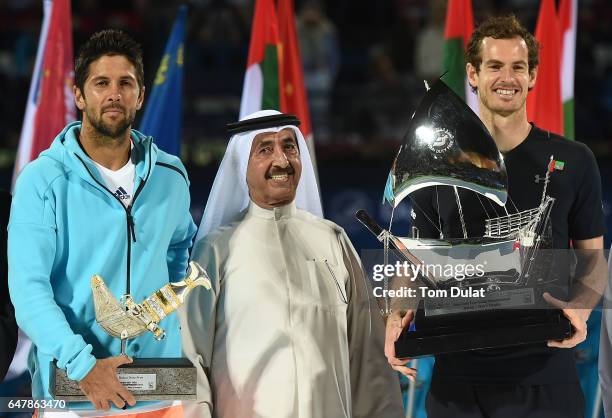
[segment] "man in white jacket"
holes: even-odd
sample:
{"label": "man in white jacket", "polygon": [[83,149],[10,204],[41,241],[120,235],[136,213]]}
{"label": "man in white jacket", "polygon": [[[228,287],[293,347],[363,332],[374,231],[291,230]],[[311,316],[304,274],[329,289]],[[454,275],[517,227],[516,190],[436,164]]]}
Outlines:
{"label": "man in white jacket", "polygon": [[184,350],[198,369],[198,411],[193,415],[226,418],[254,417],[321,418],[381,417],[390,418],[403,416],[398,377],[387,366],[383,351],[384,326],[359,259],[343,229],[322,217],[315,177],[307,148],[295,117],[274,111],[260,111],[231,126],[232,137],[211,191],[192,257],[206,268],[213,283],[213,291],[197,292],[186,304],[181,318]]}

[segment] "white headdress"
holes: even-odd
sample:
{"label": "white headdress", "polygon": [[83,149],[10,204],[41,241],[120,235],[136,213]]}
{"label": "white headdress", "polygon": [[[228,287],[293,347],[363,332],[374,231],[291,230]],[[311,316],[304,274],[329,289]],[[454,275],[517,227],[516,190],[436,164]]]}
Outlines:
{"label": "white headdress", "polygon": [[[198,240],[217,228],[235,220],[240,213],[247,208],[250,199],[246,179],[247,168],[252,142],[256,135],[265,132],[277,132],[283,129],[290,128],[294,130],[299,146],[302,171],[295,197],[296,206],[322,218],[322,208],[315,174],[306,143],[302,134],[296,126],[290,125],[275,126],[235,134],[230,139],[224,156],[212,186],[196,238]],[[241,121],[283,114],[274,110],[262,110],[246,116]]]}

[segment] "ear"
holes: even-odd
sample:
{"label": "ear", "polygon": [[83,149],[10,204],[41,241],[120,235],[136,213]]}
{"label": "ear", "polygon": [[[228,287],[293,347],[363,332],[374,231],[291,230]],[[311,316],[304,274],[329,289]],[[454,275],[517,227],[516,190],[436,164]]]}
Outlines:
{"label": "ear", "polygon": [[143,104],[144,100],[145,91],[145,87],[143,85],[142,88],[140,90],[139,99],[138,97],[136,108],[138,110],[140,110]]}
{"label": "ear", "polygon": [[471,63],[467,63],[466,66],[466,72],[468,81],[471,87],[476,88],[478,87],[478,70]]}
{"label": "ear", "polygon": [[252,187],[251,177],[254,175],[252,173],[251,158],[249,158],[245,175],[245,178],[249,195],[250,196],[252,195],[251,191]]}
{"label": "ear", "polygon": [[529,77],[528,90],[532,90],[535,85],[537,77],[538,67],[535,67],[534,69],[529,72]]}
{"label": "ear", "polygon": [[81,111],[85,111],[84,110],[86,106],[85,100],[81,90],[75,85],[73,85],[73,92],[75,100],[75,104],[77,108]]}

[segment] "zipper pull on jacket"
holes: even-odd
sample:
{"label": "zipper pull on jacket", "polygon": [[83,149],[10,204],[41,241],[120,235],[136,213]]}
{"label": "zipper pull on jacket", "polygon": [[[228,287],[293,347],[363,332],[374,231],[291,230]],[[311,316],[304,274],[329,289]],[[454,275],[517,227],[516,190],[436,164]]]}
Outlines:
{"label": "zipper pull on jacket", "polygon": [[136,242],[135,227],[134,219],[131,213],[131,207],[126,211],[127,217],[127,219],[128,227],[130,231],[133,243],[134,242]]}

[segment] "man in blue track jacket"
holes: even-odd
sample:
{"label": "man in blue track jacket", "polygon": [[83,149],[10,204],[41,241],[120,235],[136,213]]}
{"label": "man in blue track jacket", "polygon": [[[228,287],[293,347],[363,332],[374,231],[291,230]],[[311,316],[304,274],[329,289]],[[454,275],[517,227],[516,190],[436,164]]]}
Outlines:
{"label": "man in blue track jacket", "polygon": [[[8,246],[9,268],[9,286],[18,324],[32,340],[33,347],[29,357],[33,398],[50,398],[49,385],[50,362],[56,361],[59,368],[66,369],[68,377],[79,382],[80,388],[97,409],[108,409],[112,402],[118,409],[135,403],[133,396],[116,378],[116,366],[132,361],[121,354],[120,341],[107,335],[96,323],[90,280],[93,274],[100,274],[116,298],[128,292],[139,302],[168,282],[181,279],[185,274],[189,251],[196,229],[189,212],[190,201],[187,174],[179,159],[158,149],[150,138],[131,128],[136,112],[141,108],[144,97],[142,55],[139,45],[121,31],[107,30],[94,34],[82,48],[76,61],[74,94],[76,105],[83,115],[82,121],[69,124],[54,140],[51,147],[24,168],[17,181],[10,216]],[[155,341],[149,333],[128,341],[126,353],[131,356],[164,358],[181,356],[179,325],[176,316],[170,316],[160,323],[168,336],[162,341]]]}

